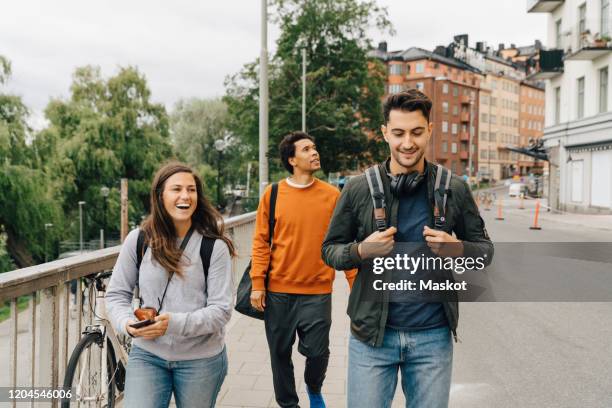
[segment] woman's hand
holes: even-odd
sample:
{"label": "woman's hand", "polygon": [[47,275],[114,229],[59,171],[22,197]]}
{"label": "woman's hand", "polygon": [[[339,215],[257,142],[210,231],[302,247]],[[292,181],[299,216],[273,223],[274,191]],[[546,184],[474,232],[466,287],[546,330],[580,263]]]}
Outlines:
{"label": "woman's hand", "polygon": [[141,337],[145,339],[154,339],[158,337],[163,336],[166,332],[168,325],[170,317],[169,313],[165,313],[155,317],[156,322],[148,326],[137,329],[128,326],[136,322],[132,320],[128,321],[127,330],[133,337]]}

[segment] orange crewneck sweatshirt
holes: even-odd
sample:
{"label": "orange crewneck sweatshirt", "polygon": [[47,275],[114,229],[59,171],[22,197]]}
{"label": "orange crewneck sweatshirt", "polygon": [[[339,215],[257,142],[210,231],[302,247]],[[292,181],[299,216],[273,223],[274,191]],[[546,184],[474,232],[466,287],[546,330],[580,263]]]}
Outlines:
{"label": "orange crewneck sweatshirt", "polygon": [[[335,187],[316,178],[310,186],[302,188],[291,186],[285,179],[279,183],[275,217],[276,221],[273,240],[273,248],[271,252],[268,242],[269,232],[268,224],[271,186],[267,188],[258,206],[255,232],[253,240],[251,275],[253,290],[265,290],[264,281],[269,266],[269,278],[267,290],[271,292],[301,294],[331,294],[335,273],[334,269],[326,265],[321,258],[321,247],[337,200],[340,194]],[[357,270],[347,272],[347,279],[351,285]]]}

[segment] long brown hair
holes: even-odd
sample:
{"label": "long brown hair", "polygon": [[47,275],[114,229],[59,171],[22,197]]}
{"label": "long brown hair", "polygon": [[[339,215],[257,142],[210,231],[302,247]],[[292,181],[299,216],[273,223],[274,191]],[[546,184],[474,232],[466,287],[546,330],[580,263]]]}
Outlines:
{"label": "long brown hair", "polygon": [[189,173],[194,177],[197,193],[197,203],[196,208],[191,218],[193,228],[205,237],[219,239],[225,242],[229,249],[231,256],[236,256],[235,248],[231,240],[225,235],[223,218],[219,212],[212,206],[203,193],[202,183],[200,178],[191,167],[179,162],[174,161],[166,164],[159,169],[155,175],[150,192],[150,215],[142,222],[141,227],[145,234],[145,240],[152,251],[153,258],[165,269],[170,273],[173,272],[182,275],[181,260],[181,251],[176,242],[177,234],[171,217],[167,212],[163,204],[163,193],[166,181],[173,175],[179,173]]}

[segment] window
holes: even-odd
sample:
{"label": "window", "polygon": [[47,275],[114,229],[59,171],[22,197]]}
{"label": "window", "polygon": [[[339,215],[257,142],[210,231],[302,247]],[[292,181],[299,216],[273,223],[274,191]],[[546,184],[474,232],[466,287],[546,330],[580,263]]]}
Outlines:
{"label": "window", "polygon": [[578,35],[581,35],[586,32],[586,2],[579,6],[578,13]]}
{"label": "window", "polygon": [[491,99],[491,106],[496,106],[497,104],[497,98],[493,97]]}
{"label": "window", "polygon": [[487,95],[483,95],[482,94],[481,99],[482,104],[487,105],[489,104],[489,97]]}
{"label": "window", "polygon": [[561,87],[556,87],[555,90],[555,102],[554,107],[555,111],[554,118],[554,122],[555,124],[559,124],[561,119],[560,120],[561,100]]}
{"label": "window", "polygon": [[586,78],[582,77],[577,79],[577,118],[579,119],[584,117],[584,105],[585,99],[584,101],[585,94],[584,96],[585,84],[585,79]]}
{"label": "window", "polygon": [[389,92],[390,94],[394,94],[398,93],[402,91],[402,86],[399,84],[392,84],[390,85],[389,86]]}
{"label": "window", "polygon": [[424,64],[422,63],[417,63],[416,66],[416,73],[423,73],[424,71]]}
{"label": "window", "polygon": [[608,89],[608,67],[605,67],[599,70],[599,112],[601,113],[607,111]]}
{"label": "window", "polygon": [[482,160],[483,159],[487,159],[488,157],[488,153],[487,155],[488,151],[486,150],[481,150],[480,155]]}
{"label": "window", "polygon": [[443,121],[442,124],[442,131],[443,133],[447,133],[448,131],[448,123],[447,121]]}
{"label": "window", "polygon": [[458,128],[456,123],[453,123],[451,129],[451,133],[453,134],[457,134]]}
{"label": "window", "polygon": [[486,131],[481,131],[481,135],[480,138],[482,141],[486,141],[488,135]]}
{"label": "window", "polygon": [[443,141],[442,144],[442,151],[443,153],[447,153],[448,151],[448,145],[447,141]]}
{"label": "window", "polygon": [[457,86],[453,86],[453,96],[455,96],[455,97],[459,95],[459,90]]}
{"label": "window", "polygon": [[489,159],[493,159],[495,160],[497,156],[495,150],[490,150],[489,153]]}
{"label": "window", "polygon": [[402,65],[400,64],[391,64],[389,67],[389,71],[390,75],[401,75],[402,73]]}
{"label": "window", "polygon": [[488,122],[488,116],[485,112],[484,114],[483,112],[481,121],[484,122]]}
{"label": "window", "polygon": [[459,113],[458,105],[454,105],[453,108],[453,115],[458,115]]}
{"label": "window", "polygon": [[605,35],[605,36],[609,35],[609,17],[610,7],[609,0],[601,0],[601,23],[600,32],[602,36]]}
{"label": "window", "polygon": [[448,113],[449,111],[449,107],[448,102],[444,102],[443,101],[442,106],[443,113]]}
{"label": "window", "polygon": [[451,153],[457,153],[457,143],[453,142],[451,145]]}
{"label": "window", "polygon": [[555,22],[555,32],[556,44],[555,44],[558,49],[562,49],[563,48],[562,41],[562,19],[560,19]]}
{"label": "window", "polygon": [[422,82],[417,82],[416,85],[416,89],[422,92],[423,90],[424,92],[424,83]]}
{"label": "window", "polygon": [[490,115],[490,123],[493,124],[497,124],[497,116],[495,115]]}
{"label": "window", "polygon": [[449,88],[447,83],[445,83],[444,82],[443,87],[442,89],[444,94],[448,94]]}

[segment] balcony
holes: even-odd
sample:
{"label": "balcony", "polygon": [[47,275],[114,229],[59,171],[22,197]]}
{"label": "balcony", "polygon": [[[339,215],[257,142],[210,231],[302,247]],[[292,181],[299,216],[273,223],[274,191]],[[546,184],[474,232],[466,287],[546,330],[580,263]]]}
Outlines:
{"label": "balcony", "polygon": [[460,103],[463,104],[470,104],[470,100],[471,100],[469,95],[461,95],[460,98]]}
{"label": "balcony", "polygon": [[553,11],[559,6],[564,3],[564,0],[527,0],[527,13],[548,13]]}
{"label": "balcony", "polygon": [[594,60],[612,52],[612,39],[609,34],[605,35],[600,34],[599,29],[601,24],[599,20],[585,20],[573,28],[565,40],[566,55],[565,60]]}
{"label": "balcony", "polygon": [[460,121],[465,123],[469,123],[470,121],[470,116],[469,112],[461,112],[460,117]]}
{"label": "balcony", "polygon": [[461,132],[460,133],[460,141],[465,142],[469,142],[470,138],[469,132],[463,131]]}
{"label": "balcony", "polygon": [[459,154],[459,158],[462,160],[468,160],[469,158],[468,151],[460,151]]}
{"label": "balcony", "polygon": [[563,73],[564,71],[564,64],[563,57],[565,52],[561,49],[554,49],[550,50],[540,50],[539,55],[539,59],[529,59],[527,62],[526,72],[528,80],[542,80],[551,79]]}

